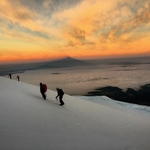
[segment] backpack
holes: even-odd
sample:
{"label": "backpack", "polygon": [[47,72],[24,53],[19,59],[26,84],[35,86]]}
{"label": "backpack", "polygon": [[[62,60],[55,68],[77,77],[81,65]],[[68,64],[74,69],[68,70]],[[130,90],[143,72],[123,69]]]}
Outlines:
{"label": "backpack", "polygon": [[60,95],[64,95],[64,93],[62,89],[60,89]]}
{"label": "backpack", "polygon": [[44,92],[48,91],[47,90],[47,85],[45,84],[42,85]]}

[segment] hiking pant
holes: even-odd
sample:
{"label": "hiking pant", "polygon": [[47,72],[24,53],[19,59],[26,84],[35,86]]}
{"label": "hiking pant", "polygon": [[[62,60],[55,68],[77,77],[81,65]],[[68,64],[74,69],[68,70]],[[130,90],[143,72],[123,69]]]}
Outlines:
{"label": "hiking pant", "polygon": [[46,94],[42,92],[43,93],[41,93],[43,98],[46,99]]}
{"label": "hiking pant", "polygon": [[63,99],[62,101],[63,95],[61,95],[59,96],[60,104],[63,105],[64,104]]}

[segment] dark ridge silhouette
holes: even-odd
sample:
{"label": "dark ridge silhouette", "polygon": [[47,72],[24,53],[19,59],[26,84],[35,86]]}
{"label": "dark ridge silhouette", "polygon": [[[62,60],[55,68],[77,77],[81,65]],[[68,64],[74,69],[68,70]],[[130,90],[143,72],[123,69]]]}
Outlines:
{"label": "dark ridge silhouette", "polygon": [[110,65],[122,65],[124,67],[135,65],[148,64],[150,64],[150,56],[146,56],[148,57],[138,57],[124,58],[114,58],[100,59],[91,60],[90,62],[94,64]]}
{"label": "dark ridge silhouette", "polygon": [[113,87],[111,86],[95,89],[94,91],[90,92],[88,92],[86,96],[102,96],[104,95],[109,97],[114,100],[125,102],[137,104],[142,105],[150,106],[150,84],[146,84],[146,85],[140,87],[139,91],[138,89],[137,91],[131,88],[128,88],[125,93],[122,89],[121,89],[117,87]]}
{"label": "dark ridge silhouette", "polygon": [[10,64],[0,65],[0,76],[8,75],[9,73],[14,74],[19,73],[23,73],[25,71],[29,70],[33,70],[37,69],[37,67],[41,64],[39,63],[27,63],[29,64],[25,63],[20,63],[22,64]]}
{"label": "dark ridge silhouette", "polygon": [[75,59],[70,57],[67,57],[65,58],[53,61],[46,62],[30,63],[14,64],[12,64],[0,65],[0,76],[8,75],[9,73],[14,74],[18,73],[22,73],[28,70],[34,70],[43,69],[60,68],[77,67],[85,66],[89,66],[90,64],[84,61]]}
{"label": "dark ridge silhouette", "polygon": [[84,61],[75,59],[70,57],[68,57],[61,59],[57,60],[44,63],[40,66],[37,68],[42,69],[57,68],[64,68],[73,67],[82,66],[86,66],[90,65],[90,64]]}

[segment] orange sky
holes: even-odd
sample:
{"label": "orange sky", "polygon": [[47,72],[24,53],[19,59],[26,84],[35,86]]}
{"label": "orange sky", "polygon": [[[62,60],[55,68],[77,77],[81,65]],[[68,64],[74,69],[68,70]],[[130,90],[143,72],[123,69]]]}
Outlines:
{"label": "orange sky", "polygon": [[109,57],[137,55],[150,55],[150,0],[62,0],[10,0],[2,0],[0,4],[0,63],[11,62],[37,60],[44,60],[53,59],[65,56],[68,56],[76,58],[82,58]]}

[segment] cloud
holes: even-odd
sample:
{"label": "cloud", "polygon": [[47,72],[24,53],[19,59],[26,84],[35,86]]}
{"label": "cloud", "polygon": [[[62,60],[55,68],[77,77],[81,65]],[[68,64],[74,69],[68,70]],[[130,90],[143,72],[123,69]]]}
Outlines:
{"label": "cloud", "polygon": [[17,11],[15,15],[16,19],[20,20],[24,21],[22,20],[27,21],[32,19],[32,18],[31,14],[27,12],[26,12],[23,10],[19,10],[18,13]]}
{"label": "cloud", "polygon": [[[129,5],[128,8],[126,3],[120,5],[118,2],[119,9],[118,11],[120,12],[119,17],[117,14],[117,18],[115,17],[111,17],[114,21],[115,23],[112,22],[110,27],[109,24],[110,26],[110,23],[105,23],[105,25],[106,27],[103,26],[104,31],[99,33],[100,42],[105,43],[112,43],[117,42],[119,45],[119,42],[133,42],[135,39],[135,41],[140,38],[143,38],[143,33],[144,35],[148,34],[143,30],[150,27],[148,24],[148,23],[150,19],[150,3],[149,1],[145,1],[145,3],[140,3],[140,7],[133,11],[131,10],[134,8],[134,4],[133,2],[133,6]],[[109,26],[106,30],[104,29],[108,26]],[[142,32],[138,32],[139,29]],[[136,1],[135,1],[134,2],[138,2]],[[115,21],[116,20],[118,21]]]}
{"label": "cloud", "polygon": [[17,0],[13,1],[9,0],[5,0],[0,3],[1,10],[0,8],[0,18],[1,18],[7,22],[8,22],[15,26],[19,26],[25,28],[26,28],[32,31],[45,32],[44,27],[39,25],[39,20],[41,16],[41,14],[37,14],[36,11],[30,9],[24,5],[22,5],[21,1]]}
{"label": "cloud", "polygon": [[75,45],[73,41],[69,41],[67,45],[65,46],[68,47],[74,47]]}
{"label": "cloud", "polygon": [[88,49],[91,44],[91,46],[95,45],[95,52],[100,54],[102,51],[107,54],[110,53],[122,53],[126,49],[132,47],[131,51],[135,52],[138,48],[134,42],[141,42],[142,37],[146,42],[147,40],[143,36],[148,36],[144,28],[148,30],[150,27],[148,24],[149,18],[149,8],[150,2],[147,0],[142,1],[138,0],[114,0],[112,3],[108,0],[103,1],[99,0],[95,0],[94,2],[90,0],[84,0],[79,4],[74,7],[66,9],[60,12],[57,12],[52,15],[52,19],[56,21],[60,21],[60,29],[64,39],[68,44],[68,46],[77,47],[82,50],[83,48],[83,45],[88,47],[84,49]]}
{"label": "cloud", "polygon": [[49,6],[52,2],[52,0],[44,0],[43,5],[45,8],[48,8]]}
{"label": "cloud", "polygon": [[[92,48],[93,53],[98,54],[119,53],[126,49],[136,50],[140,48],[136,46],[137,41],[141,46],[143,42],[149,49],[147,42],[150,37],[149,33],[150,29],[150,0],[112,0],[114,1],[106,0],[71,0],[73,1],[67,0],[64,1],[60,0],[34,0],[30,1],[18,0],[5,0],[0,3],[0,38],[6,38],[11,40],[13,39],[17,44],[21,41],[28,43],[33,43],[37,45],[42,42],[42,46],[47,49],[53,47],[54,51],[59,51],[59,48],[63,50],[67,52],[75,50],[79,52],[80,50],[84,53],[85,50],[88,54]],[[58,49],[57,45],[59,45]]]}
{"label": "cloud", "polygon": [[68,34],[71,34],[69,35],[76,39],[82,41],[86,40],[85,39],[85,31],[83,30],[77,29],[79,28],[70,27],[68,31]]}

